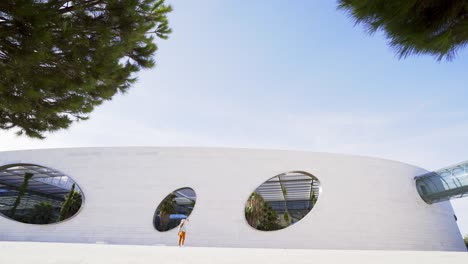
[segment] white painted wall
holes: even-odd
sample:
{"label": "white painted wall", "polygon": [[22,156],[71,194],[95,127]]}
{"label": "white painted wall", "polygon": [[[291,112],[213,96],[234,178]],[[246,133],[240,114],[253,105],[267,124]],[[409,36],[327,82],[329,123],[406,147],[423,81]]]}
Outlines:
{"label": "white painted wall", "polygon": [[[176,245],[177,230],[160,233],[153,228],[152,221],[156,206],[171,192],[182,187],[192,187],[197,194],[197,203],[190,219],[186,244],[196,246],[337,249],[420,250],[438,250],[467,251],[453,216],[453,211],[449,202],[427,205],[418,195],[413,178],[427,171],[420,168],[397,162],[373,158],[333,154],[290,151],[201,148],[120,147],[116,148],[94,148],[60,149],[0,152],[0,166],[15,163],[30,163],[57,169],[72,177],[84,192],[85,200],[81,211],[74,217],[61,223],[41,226],[19,223],[0,216],[0,240],[135,244],[157,244]],[[280,173],[299,170],[308,172],[316,176],[321,182],[322,192],[314,209],[299,222],[285,229],[272,232],[259,231],[249,226],[244,217],[244,205],[250,194],[263,182]]]}

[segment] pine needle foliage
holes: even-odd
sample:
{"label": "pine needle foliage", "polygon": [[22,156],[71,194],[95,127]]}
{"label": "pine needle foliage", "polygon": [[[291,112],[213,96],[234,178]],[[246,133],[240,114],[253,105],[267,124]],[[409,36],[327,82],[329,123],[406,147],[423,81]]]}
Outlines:
{"label": "pine needle foliage", "polygon": [[155,38],[166,39],[171,32],[168,23],[167,14],[172,11],[171,6],[165,4],[163,0],[1,0],[0,8],[0,129],[16,129],[17,134],[42,139],[45,133],[67,128],[75,121],[86,120],[93,109],[104,101],[109,100],[118,92],[126,93],[136,79],[136,73],[142,69],[151,68],[155,65],[154,56],[158,46],[153,42]]}
{"label": "pine needle foliage", "polygon": [[423,54],[428,54],[433,56],[439,61],[444,59],[451,60],[455,58],[458,51],[468,44],[468,0],[390,0],[338,0],[338,8],[345,11],[355,20],[356,24],[363,24],[370,34],[382,29],[389,41],[389,45],[395,50],[399,58],[404,58],[410,55]]}

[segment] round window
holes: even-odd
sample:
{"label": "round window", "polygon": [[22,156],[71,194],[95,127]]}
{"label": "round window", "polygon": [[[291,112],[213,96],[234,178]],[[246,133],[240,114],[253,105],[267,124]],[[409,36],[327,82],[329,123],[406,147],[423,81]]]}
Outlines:
{"label": "round window", "polygon": [[0,167],[0,213],[9,218],[21,222],[31,224],[47,224],[59,222],[67,219],[73,216],[78,212],[82,205],[83,197],[82,191],[75,181],[68,176],[56,170],[38,165],[28,164],[13,164]]}
{"label": "round window", "polygon": [[299,221],[307,215],[316,204],[320,190],[320,184],[317,178],[308,173],[302,172],[288,172],[273,177],[262,184],[251,194],[246,203],[245,210],[245,216],[249,225],[259,230],[266,231],[272,231],[285,228]]}
{"label": "round window", "polygon": [[165,197],[163,201],[159,204],[154,215],[153,222],[154,227],[159,231],[164,232],[172,229],[178,226],[182,219],[187,219],[193,210],[195,206],[196,200],[196,195],[194,190],[190,188],[186,187],[174,191]]}

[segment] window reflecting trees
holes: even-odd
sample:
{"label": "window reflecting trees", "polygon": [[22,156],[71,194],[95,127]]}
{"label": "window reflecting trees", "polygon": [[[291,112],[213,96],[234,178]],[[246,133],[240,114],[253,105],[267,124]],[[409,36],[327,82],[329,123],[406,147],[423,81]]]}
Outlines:
{"label": "window reflecting trees", "polygon": [[182,188],[175,191],[166,196],[162,202],[158,206],[154,215],[153,224],[156,229],[161,232],[170,230],[178,226],[181,220],[186,218],[190,215],[194,208],[196,201],[196,195],[194,190],[190,188],[186,187],[187,188]]}
{"label": "window reflecting trees", "polygon": [[82,206],[83,198],[82,192],[74,180],[60,172],[53,169],[37,165],[27,164],[13,164],[0,167],[0,213],[11,219],[25,223],[34,224],[47,224],[59,222],[68,219],[77,213]]}
{"label": "window reflecting trees", "polygon": [[288,172],[276,176],[263,183],[251,194],[246,203],[245,210],[245,216],[249,225],[259,230],[268,231],[283,229],[297,222],[307,215],[314,206],[318,198],[320,187],[319,181],[313,175],[303,172]]}

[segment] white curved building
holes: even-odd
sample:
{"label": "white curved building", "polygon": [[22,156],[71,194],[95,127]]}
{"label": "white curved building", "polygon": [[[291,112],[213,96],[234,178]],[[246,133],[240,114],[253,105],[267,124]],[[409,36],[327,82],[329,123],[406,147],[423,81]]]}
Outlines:
{"label": "white curved building", "polygon": [[[81,210],[73,217],[60,223],[45,225],[24,224],[0,216],[0,240],[13,241],[40,241],[155,245],[156,244],[175,245],[177,230],[158,232],[153,225],[153,218],[157,206],[170,192],[183,187],[191,187],[196,193],[198,199],[191,215],[187,239],[187,245],[198,246],[320,249],[416,250],[466,251],[450,202],[443,202],[430,205],[422,200],[416,188],[414,177],[426,173],[424,169],[398,162],[366,157],[308,152],[240,149],[199,148],[117,147],[113,148],[87,148],[35,150],[0,152],[0,167],[12,164],[34,164],[55,169],[71,177],[79,186],[85,197]],[[282,230],[268,232],[256,230],[247,224],[244,213],[245,204],[251,193],[261,184],[275,175],[292,171],[302,171],[312,174],[320,180],[321,188],[320,195],[312,211],[300,221]]]}

